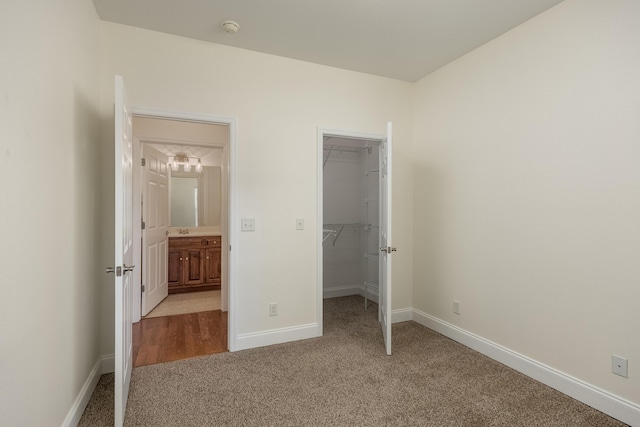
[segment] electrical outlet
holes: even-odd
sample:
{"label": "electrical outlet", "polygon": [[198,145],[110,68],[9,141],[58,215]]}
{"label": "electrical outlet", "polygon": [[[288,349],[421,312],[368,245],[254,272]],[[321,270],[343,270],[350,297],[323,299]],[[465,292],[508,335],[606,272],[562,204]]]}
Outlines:
{"label": "electrical outlet", "polygon": [[628,359],[619,356],[612,355],[612,373],[616,374],[625,378],[628,378]]}
{"label": "electrical outlet", "polygon": [[278,308],[277,303],[270,303],[269,306],[269,316],[277,316],[278,312]]}
{"label": "electrical outlet", "polygon": [[454,300],[453,303],[453,312],[456,314],[460,315],[460,302],[456,300]]}

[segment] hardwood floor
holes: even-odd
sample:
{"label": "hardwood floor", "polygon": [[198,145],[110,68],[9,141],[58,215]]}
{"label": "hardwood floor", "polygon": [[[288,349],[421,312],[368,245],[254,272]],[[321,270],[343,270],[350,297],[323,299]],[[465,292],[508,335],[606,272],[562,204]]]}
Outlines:
{"label": "hardwood floor", "polygon": [[227,313],[220,310],[202,312],[143,319],[137,323],[133,324],[133,368],[137,367],[178,360],[227,351]]}

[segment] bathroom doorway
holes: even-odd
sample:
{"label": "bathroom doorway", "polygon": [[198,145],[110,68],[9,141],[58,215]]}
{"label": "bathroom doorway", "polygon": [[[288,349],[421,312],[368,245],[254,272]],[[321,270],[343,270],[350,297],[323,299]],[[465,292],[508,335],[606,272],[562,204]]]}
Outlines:
{"label": "bathroom doorway", "polygon": [[167,115],[134,110],[133,124],[134,150],[137,154],[134,189],[135,208],[134,218],[140,218],[139,235],[135,242],[139,243],[141,275],[137,290],[133,289],[133,305],[137,310],[133,317],[134,366],[139,366],[224,351],[230,348],[229,336],[232,329],[230,291],[233,280],[232,262],[229,249],[232,236],[230,229],[232,186],[231,172],[234,120],[214,117]]}

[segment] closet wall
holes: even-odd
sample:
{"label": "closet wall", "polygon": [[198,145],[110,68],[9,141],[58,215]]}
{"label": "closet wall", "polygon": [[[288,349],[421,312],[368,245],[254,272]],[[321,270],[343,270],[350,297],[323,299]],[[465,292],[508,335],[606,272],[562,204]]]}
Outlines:
{"label": "closet wall", "polygon": [[367,293],[369,299],[377,301],[378,271],[378,220],[379,214],[378,193],[379,189],[378,158],[378,144],[365,141],[330,138],[325,141],[323,175],[323,226],[324,232],[323,253],[323,286],[325,298]]}

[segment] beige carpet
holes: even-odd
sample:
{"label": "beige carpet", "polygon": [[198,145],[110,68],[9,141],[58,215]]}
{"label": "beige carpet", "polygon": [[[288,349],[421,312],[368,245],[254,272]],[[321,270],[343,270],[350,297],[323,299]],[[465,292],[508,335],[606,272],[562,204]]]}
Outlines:
{"label": "beige carpet", "polygon": [[212,291],[188,292],[186,293],[172,294],[167,297],[144,318],[149,318],[167,316],[171,315],[193,313],[205,311],[220,310],[220,290],[214,290]]}
{"label": "beige carpet", "polygon": [[[467,426],[624,426],[617,421],[474,351],[413,322],[393,324],[393,357],[385,356],[375,303],[365,313],[361,296],[325,300],[325,333],[323,337],[279,345],[137,368],[133,372],[124,426]],[[80,426],[113,426],[113,374],[102,377],[80,422]]]}

